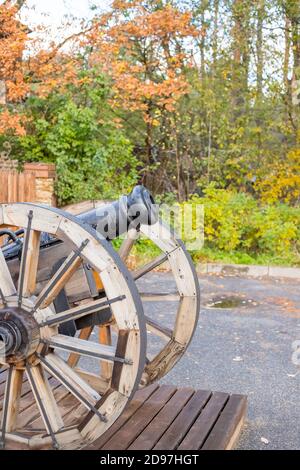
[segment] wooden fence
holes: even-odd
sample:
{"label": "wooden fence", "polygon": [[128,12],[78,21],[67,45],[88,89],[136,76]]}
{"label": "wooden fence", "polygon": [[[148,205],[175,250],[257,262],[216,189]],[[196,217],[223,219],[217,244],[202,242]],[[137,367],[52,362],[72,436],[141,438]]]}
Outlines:
{"label": "wooden fence", "polygon": [[41,203],[51,205],[55,205],[54,189],[55,173],[55,166],[51,164],[25,164],[23,172],[19,172],[13,169],[0,169],[0,203],[29,202]]}

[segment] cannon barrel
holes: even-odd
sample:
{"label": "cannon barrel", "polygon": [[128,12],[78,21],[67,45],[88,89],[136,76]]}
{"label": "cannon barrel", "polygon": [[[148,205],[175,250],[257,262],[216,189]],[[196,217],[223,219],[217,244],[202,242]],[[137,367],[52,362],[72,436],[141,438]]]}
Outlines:
{"label": "cannon barrel", "polygon": [[[150,192],[143,185],[138,185],[132,190],[130,194],[122,196],[118,200],[81,214],[77,216],[80,221],[96,229],[99,234],[110,241],[125,233],[131,228],[138,228],[139,225],[151,225],[157,222],[158,218],[158,214],[154,200]],[[3,252],[6,259],[12,259],[18,257],[22,250],[22,238],[17,238],[12,232],[10,236],[13,242],[2,247]],[[53,245],[57,243],[57,239],[43,232],[41,239],[41,248]],[[7,230],[0,231],[0,236],[9,235]]]}
{"label": "cannon barrel", "polygon": [[131,228],[136,228],[140,225],[152,225],[157,222],[158,216],[154,200],[150,192],[143,185],[137,185],[129,195],[123,196],[118,200],[87,212],[77,216],[82,222],[86,223],[94,228],[108,240],[112,240],[128,231]]}

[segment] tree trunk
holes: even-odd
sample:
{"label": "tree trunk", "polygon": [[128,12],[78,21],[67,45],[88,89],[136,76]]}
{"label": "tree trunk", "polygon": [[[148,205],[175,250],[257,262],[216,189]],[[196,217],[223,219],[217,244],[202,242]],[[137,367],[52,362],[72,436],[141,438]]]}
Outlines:
{"label": "tree trunk", "polygon": [[214,10],[213,29],[213,39],[212,43],[213,53],[213,62],[214,68],[216,68],[218,49],[218,38],[219,18],[219,0],[214,0]]}
{"label": "tree trunk", "polygon": [[201,62],[200,67],[201,79],[203,80],[205,76],[205,11],[204,2],[202,2],[201,21],[202,34],[200,44],[200,52]]}
{"label": "tree trunk", "polygon": [[250,20],[250,6],[248,0],[233,0],[232,13],[234,21],[234,25],[232,30],[233,46],[232,80],[232,95],[233,115],[233,119],[237,118],[242,114],[245,101],[245,96],[248,90],[248,80],[250,57],[250,28],[249,24]]}
{"label": "tree trunk", "polygon": [[300,115],[300,5],[299,1],[287,1],[285,5],[286,14],[290,22],[291,28],[291,39],[293,55],[293,64],[292,87],[292,103],[291,122],[295,131],[295,136],[296,140],[299,139]]}
{"label": "tree trunk", "polygon": [[263,29],[265,10],[265,0],[260,0],[257,7],[257,40],[256,44],[257,56],[257,97],[260,102],[263,94],[263,70],[264,66],[263,49]]}
{"label": "tree trunk", "polygon": [[290,92],[290,86],[288,76],[289,78],[290,51],[291,49],[291,36],[290,32],[291,28],[291,24],[289,19],[290,18],[286,17],[285,22],[285,49],[284,56],[283,73],[284,83],[286,95],[289,96]]}

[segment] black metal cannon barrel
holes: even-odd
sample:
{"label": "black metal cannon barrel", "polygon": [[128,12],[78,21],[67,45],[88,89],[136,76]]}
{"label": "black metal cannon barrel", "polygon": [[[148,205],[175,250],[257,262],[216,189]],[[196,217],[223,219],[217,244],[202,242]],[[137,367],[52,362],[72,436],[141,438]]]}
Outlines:
{"label": "black metal cannon barrel", "polygon": [[92,210],[77,216],[81,221],[93,227],[108,240],[112,240],[128,231],[131,228],[137,228],[139,224],[147,225],[151,225],[157,222],[158,216],[154,200],[150,192],[143,185],[137,185],[129,195],[123,196],[118,200],[114,202]]}
{"label": "black metal cannon barrel", "polygon": [[[109,204],[104,205],[79,215],[76,217],[81,221],[96,229],[99,234],[110,241],[125,233],[131,228],[137,228],[141,224],[151,225],[157,222],[158,214],[154,200],[150,192],[143,185],[139,185],[134,188],[130,194],[122,196],[117,200]],[[20,256],[22,249],[22,238],[18,238],[10,231],[5,230],[0,232],[0,236],[9,235],[14,242],[9,243],[2,247],[3,253],[6,259],[12,259]],[[51,246],[59,242],[54,238],[43,232],[41,239],[41,248]]]}
{"label": "black metal cannon barrel", "polygon": [[[152,196],[148,190],[143,185],[137,185],[130,194],[122,196],[117,200],[109,204],[104,205],[76,216],[81,222],[95,228],[100,236],[103,236],[106,240],[110,241],[125,233],[132,228],[138,229],[139,225],[153,225],[158,219],[158,213]],[[52,236],[46,233],[41,233],[40,245],[41,251],[46,254],[40,266],[44,277],[49,278],[57,271],[64,260],[67,253],[64,249],[64,243]],[[0,237],[6,235],[9,237],[9,241],[6,245],[2,246],[2,251],[9,265],[13,279],[17,284],[19,272],[19,261],[21,257],[23,248],[23,238],[24,230],[20,230],[15,233],[6,229],[0,232]],[[76,329],[80,329],[86,326],[100,324],[109,320],[112,314],[109,307],[104,313],[103,309],[100,316],[97,312],[86,318],[79,319],[75,323],[71,321],[61,326],[60,331],[68,335],[72,336],[76,333]],[[57,312],[65,310],[68,305],[68,300],[64,288],[53,302]],[[103,294],[97,292],[93,275],[88,265],[84,266],[85,274],[92,295],[98,296]],[[7,338],[0,337],[0,346]]]}

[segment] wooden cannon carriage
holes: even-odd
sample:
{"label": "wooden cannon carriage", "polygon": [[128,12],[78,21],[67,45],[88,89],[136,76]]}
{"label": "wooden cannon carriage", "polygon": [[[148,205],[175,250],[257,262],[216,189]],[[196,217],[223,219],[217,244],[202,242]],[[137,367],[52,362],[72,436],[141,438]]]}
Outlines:
{"label": "wooden cannon carriage", "polygon": [[[12,441],[29,448],[57,448],[62,449],[81,448],[93,442],[112,426],[136,390],[152,383],[166,374],[183,355],[195,331],[199,312],[199,285],[193,265],[182,243],[171,230],[160,221],[154,211],[154,201],[144,187],[137,187],[131,194],[110,205],[93,209],[76,217],[66,212],[32,204],[18,204],[0,205],[0,236],[8,235],[10,239],[0,248],[0,362],[2,372],[0,376],[1,444],[2,448]],[[164,263],[169,263],[176,284],[176,292],[139,293],[137,281]],[[142,234],[158,247],[160,254],[153,260],[131,272],[125,266],[132,247]],[[145,315],[144,310],[152,301],[167,302],[177,306],[174,318],[170,319],[171,328],[161,324],[151,313]],[[66,415],[57,386],[62,387],[75,400],[72,413]],[[30,393],[35,399],[35,407],[26,417],[22,411],[22,402]],[[147,344],[150,336],[160,338],[154,354],[151,358]],[[118,253],[113,248],[110,240],[126,232]],[[17,228],[12,233],[10,227]]]}

